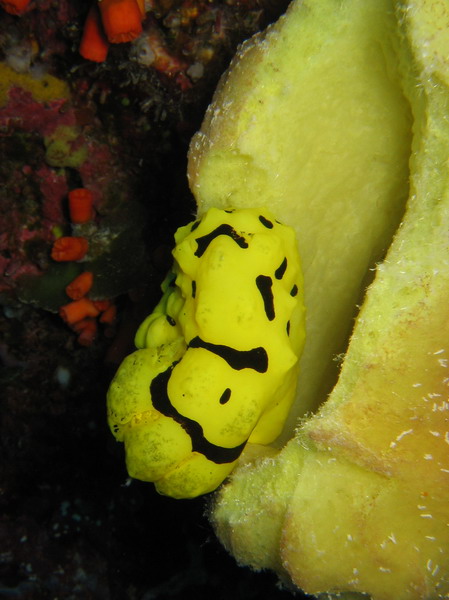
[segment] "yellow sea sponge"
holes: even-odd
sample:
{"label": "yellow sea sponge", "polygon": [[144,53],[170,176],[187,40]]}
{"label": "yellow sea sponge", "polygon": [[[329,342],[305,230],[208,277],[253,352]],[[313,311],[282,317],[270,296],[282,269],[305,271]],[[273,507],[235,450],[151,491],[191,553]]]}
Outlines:
{"label": "yellow sea sponge", "polygon": [[[240,562],[258,568],[271,568],[305,592],[328,598],[370,597],[376,600],[437,600],[449,597],[449,420],[448,416],[449,318],[449,167],[448,88],[449,2],[436,0],[304,0],[293,3],[287,15],[262,38],[256,38],[244,50],[225,81],[192,148],[191,177],[200,211],[211,204],[252,202],[251,190],[278,187],[289,191],[277,214],[300,231],[307,226],[313,234],[298,236],[303,261],[308,328],[299,381],[297,410],[302,410],[303,381],[321,410],[285,432],[291,439],[276,456],[239,466],[217,494],[211,517],[224,544]],[[376,274],[359,312],[336,384],[327,400],[320,385],[330,362],[326,341],[341,334],[329,327],[347,308],[358,309],[349,291],[363,270],[358,260],[371,246],[376,233],[390,247],[384,260],[371,267]],[[388,238],[398,221],[396,190],[403,194],[411,184],[405,213],[392,241]],[[331,289],[328,268],[343,288]],[[232,163],[247,163],[232,179]],[[246,193],[236,188],[239,177]],[[285,84],[276,89],[274,79]],[[267,174],[277,174],[273,184]],[[378,94],[381,102],[370,101]]]}
{"label": "yellow sea sponge", "polygon": [[24,89],[30,92],[37,102],[48,102],[52,100],[70,97],[70,91],[67,83],[49,74],[45,74],[38,78],[33,77],[32,73],[18,73],[15,71],[4,62],[0,62],[0,106],[4,106],[8,100],[8,93],[12,86],[16,86]]}

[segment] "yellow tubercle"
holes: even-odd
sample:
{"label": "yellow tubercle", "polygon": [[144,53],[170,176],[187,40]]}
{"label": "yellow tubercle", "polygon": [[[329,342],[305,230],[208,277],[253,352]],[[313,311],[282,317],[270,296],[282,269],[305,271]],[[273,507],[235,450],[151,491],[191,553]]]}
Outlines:
{"label": "yellow tubercle", "polygon": [[295,393],[299,358],[305,338],[302,276],[295,235],[292,229],[279,223],[269,211],[259,208],[224,210],[212,208],[201,219],[179,229],[175,236],[174,266],[162,285],[163,296],[156,308],[140,326],[135,339],[138,350],[124,361],[113,380],[108,395],[109,424],[117,440],[125,442],[127,467],[131,476],[155,483],[159,492],[178,498],[194,497],[214,490],[232,470],[247,443],[270,444],[280,433]]}

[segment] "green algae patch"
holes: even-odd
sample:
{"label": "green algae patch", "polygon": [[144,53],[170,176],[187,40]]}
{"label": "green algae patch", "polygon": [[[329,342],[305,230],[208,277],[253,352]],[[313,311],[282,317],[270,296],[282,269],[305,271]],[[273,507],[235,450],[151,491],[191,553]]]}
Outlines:
{"label": "green algae patch", "polygon": [[66,304],[70,301],[65,292],[65,288],[83,269],[82,265],[74,262],[64,263],[56,263],[52,262],[43,275],[24,275],[17,281],[17,295],[20,300],[25,303],[34,305],[40,308],[56,313],[62,305]]}

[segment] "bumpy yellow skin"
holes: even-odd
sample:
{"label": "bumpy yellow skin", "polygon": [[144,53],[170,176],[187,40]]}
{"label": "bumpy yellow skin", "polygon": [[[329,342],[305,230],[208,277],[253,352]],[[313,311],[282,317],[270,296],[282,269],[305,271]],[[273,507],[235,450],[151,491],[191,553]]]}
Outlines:
{"label": "bumpy yellow skin", "polygon": [[295,394],[299,358],[305,337],[302,277],[294,230],[277,222],[267,209],[220,210],[212,208],[201,219],[179,229],[175,235],[174,266],[162,285],[163,297],[155,309],[140,326],[135,339],[138,350],[124,360],[111,385],[108,395],[108,421],[116,439],[125,443],[127,470],[133,478],[155,482],[158,492],[177,498],[194,497],[214,490],[232,470],[247,443],[269,444],[279,435]]}

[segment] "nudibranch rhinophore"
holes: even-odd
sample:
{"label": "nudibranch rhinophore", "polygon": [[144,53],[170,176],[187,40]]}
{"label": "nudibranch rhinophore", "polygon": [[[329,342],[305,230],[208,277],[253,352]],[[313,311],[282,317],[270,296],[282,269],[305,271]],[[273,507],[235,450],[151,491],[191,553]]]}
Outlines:
{"label": "nudibranch rhinophore", "polygon": [[135,340],[138,350],[124,360],[111,384],[108,394],[108,421],[115,438],[125,444],[127,469],[131,477],[153,482],[160,493],[177,498],[191,498],[215,490],[232,470],[247,443],[268,445],[279,436],[295,395],[299,359],[305,338],[302,274],[294,230],[278,222],[272,213],[264,208],[225,210],[211,208],[202,218],[179,229],[175,234],[174,265],[162,285],[163,295],[159,303],[138,329]]}

